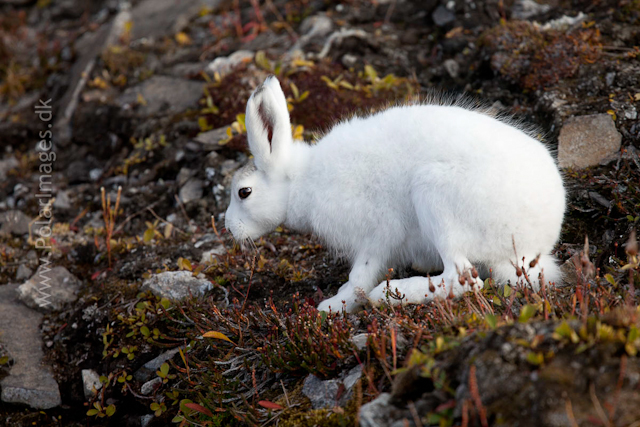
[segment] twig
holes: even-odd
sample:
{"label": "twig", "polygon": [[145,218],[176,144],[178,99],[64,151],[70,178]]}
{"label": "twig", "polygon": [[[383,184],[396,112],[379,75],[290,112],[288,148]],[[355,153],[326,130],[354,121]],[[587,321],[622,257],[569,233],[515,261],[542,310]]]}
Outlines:
{"label": "twig", "polygon": [[471,365],[469,372],[469,389],[475,405],[480,417],[481,423],[483,427],[488,427],[488,424],[486,414],[486,409],[483,407],[478,387],[476,373],[476,369],[475,365]]}
{"label": "twig", "polygon": [[285,396],[285,399],[287,403],[287,407],[289,407],[291,406],[290,402],[288,398],[287,392],[283,382],[283,380],[280,380],[281,385]]}
{"label": "twig", "polygon": [[572,405],[570,399],[567,399],[565,403],[566,412],[569,419],[571,423],[571,427],[579,427],[579,426],[576,420],[572,409]]}
{"label": "twig", "polygon": [[157,219],[167,225],[170,224],[174,227],[175,230],[186,236],[190,235],[189,234],[162,218],[158,215],[153,210],[150,206],[145,209],[147,210]]}
{"label": "twig", "polygon": [[287,31],[294,41],[298,39],[298,35],[297,34],[280,13],[276,7],[271,0],[266,0],[265,3],[266,5],[271,11],[275,15],[279,22],[281,22],[286,31]]}
{"label": "twig", "polygon": [[249,292],[251,288],[252,280],[254,274],[256,257],[255,254],[252,261],[251,271],[247,291],[240,312],[243,313],[245,308],[246,303],[248,299]]}
{"label": "twig", "polygon": [[185,218],[188,225],[190,222],[190,218],[189,218],[185,209],[184,205],[180,199],[178,195],[174,195],[179,207],[180,207],[181,211]]}
{"label": "twig", "polygon": [[598,416],[601,420],[606,426],[612,426],[604,411],[597,397],[595,390],[595,384],[592,382],[589,387],[590,397],[595,409]]}
{"label": "twig", "polygon": [[393,0],[390,5],[385,15],[384,22],[385,24],[389,24],[390,20],[396,5],[397,1],[398,0]]}
{"label": "twig", "polygon": [[111,245],[111,240],[114,233],[115,222],[118,215],[119,208],[121,199],[122,187],[119,185],[117,192],[115,207],[112,211],[111,206],[111,194],[105,196],[106,192],[104,187],[101,187],[101,195],[102,201],[103,217],[105,224],[105,232],[106,234],[105,239],[108,255],[109,268],[112,268]]}
{"label": "twig", "polygon": [[421,427],[423,426],[421,422],[420,418],[415,406],[414,402],[409,402],[407,406],[410,411],[416,427]]}
{"label": "twig", "polygon": [[[155,207],[161,200],[159,199],[149,205],[130,215],[125,218],[125,219],[118,227],[114,232],[114,234],[116,234],[123,230],[124,226],[134,218],[139,215],[147,209]],[[74,225],[76,221],[77,220],[74,220]]]}
{"label": "twig", "polygon": [[614,394],[613,399],[612,405],[609,406],[609,421],[612,425],[614,417],[618,403],[621,390],[623,385],[626,372],[627,359],[627,355],[622,355],[620,362],[620,373]]}

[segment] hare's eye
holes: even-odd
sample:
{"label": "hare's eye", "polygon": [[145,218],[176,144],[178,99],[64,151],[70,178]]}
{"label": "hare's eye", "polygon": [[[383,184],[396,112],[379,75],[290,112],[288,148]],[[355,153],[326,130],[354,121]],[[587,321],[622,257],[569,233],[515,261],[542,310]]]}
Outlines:
{"label": "hare's eye", "polygon": [[246,188],[241,188],[238,192],[238,194],[241,199],[245,199],[246,198],[251,194],[252,190],[250,187],[244,187]]}

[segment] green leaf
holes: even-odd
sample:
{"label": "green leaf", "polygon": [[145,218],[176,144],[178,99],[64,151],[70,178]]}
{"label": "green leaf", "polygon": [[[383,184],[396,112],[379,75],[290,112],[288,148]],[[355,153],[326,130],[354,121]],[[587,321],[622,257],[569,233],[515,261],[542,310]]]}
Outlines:
{"label": "green leaf", "polygon": [[203,334],[204,339],[205,338],[212,338],[224,340],[229,342],[235,345],[235,343],[222,333],[215,331],[210,331]]}
{"label": "green leaf", "polygon": [[530,364],[538,366],[544,363],[544,357],[542,353],[530,352],[526,355],[526,359]]}
{"label": "green leaf", "polygon": [[89,409],[86,414],[88,416],[93,416],[97,415],[99,411],[96,409]]}
{"label": "green leaf", "polygon": [[107,416],[110,417],[116,412],[116,408],[114,404],[110,404],[106,409],[106,411],[105,411]]}
{"label": "green leaf", "polygon": [[160,371],[163,375],[163,377],[166,377],[168,373],[170,368],[168,363],[163,363],[160,368]]}
{"label": "green leaf", "polygon": [[155,234],[155,230],[153,228],[149,228],[144,232],[143,237],[143,242],[145,243],[149,243],[154,238]]}
{"label": "green leaf", "polygon": [[150,336],[150,331],[148,327],[146,326],[142,326],[140,329],[141,334],[146,337]]}
{"label": "green leaf", "polygon": [[377,78],[377,73],[374,68],[370,65],[365,65],[364,69],[364,73],[367,78],[373,83]]}
{"label": "green leaf", "polygon": [[485,315],[485,320],[491,329],[495,329],[497,324],[497,319],[495,315],[489,313]]}
{"label": "green leaf", "polygon": [[526,322],[536,314],[537,310],[535,306],[528,304],[524,306],[523,305],[519,318],[519,322],[524,323]]}
{"label": "green leaf", "polygon": [[298,87],[294,84],[296,83],[291,82],[290,85],[295,100],[298,100],[300,94],[299,91]]}
{"label": "green leaf", "polygon": [[259,51],[255,54],[255,58],[254,60],[256,64],[257,65],[261,68],[267,71],[272,71],[272,66],[269,60],[268,60],[264,51]]}
{"label": "green leaf", "polygon": [[4,365],[8,364],[9,360],[9,357],[7,356],[2,356],[4,357],[0,357],[0,365]]}
{"label": "green leaf", "polygon": [[198,123],[201,131],[204,132],[213,129],[213,126],[209,125],[207,120],[206,117],[202,116],[198,118]]}
{"label": "green leaf", "polygon": [[509,285],[504,285],[503,293],[504,297],[508,297],[512,294],[513,290]]}
{"label": "green leaf", "polygon": [[615,287],[616,285],[616,284],[615,280],[611,274],[605,274],[604,278],[605,278],[607,282],[611,284],[611,285]]}
{"label": "green leaf", "polygon": [[589,345],[586,343],[582,343],[576,348],[575,353],[575,354],[579,354],[583,352],[589,348]]}

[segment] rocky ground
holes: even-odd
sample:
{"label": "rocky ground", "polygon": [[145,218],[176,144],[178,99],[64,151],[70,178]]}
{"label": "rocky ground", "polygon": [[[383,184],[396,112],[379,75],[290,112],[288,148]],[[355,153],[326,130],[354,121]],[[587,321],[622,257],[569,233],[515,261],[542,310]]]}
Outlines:
{"label": "rocky ground", "polygon": [[[0,0],[0,426],[145,425],[403,426],[408,425],[637,426],[640,419],[639,261],[634,231],[640,218],[640,3],[636,0],[581,1],[545,0],[362,1],[302,0],[230,1]],[[462,298],[397,309],[369,307],[356,315],[325,315],[313,307],[346,280],[348,267],[313,238],[280,229],[257,243],[255,250],[242,253],[222,227],[232,173],[247,160],[243,110],[250,92],[269,74],[277,74],[288,97],[294,132],[310,141],[341,117],[428,95],[433,90],[465,95],[525,121],[555,149],[569,189],[567,216],[556,252],[566,274],[566,285],[533,292],[524,284],[501,287],[488,280],[483,291]]]}

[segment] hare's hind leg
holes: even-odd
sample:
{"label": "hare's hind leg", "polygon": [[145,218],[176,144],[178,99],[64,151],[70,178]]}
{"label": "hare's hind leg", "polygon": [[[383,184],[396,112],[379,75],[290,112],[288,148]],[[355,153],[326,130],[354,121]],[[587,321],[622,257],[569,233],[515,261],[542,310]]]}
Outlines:
{"label": "hare's hind leg", "polygon": [[469,235],[473,233],[464,214],[465,206],[460,206],[460,201],[465,199],[453,191],[443,191],[441,182],[429,182],[429,174],[423,174],[415,184],[412,199],[418,221],[420,235],[424,242],[424,247],[435,252],[442,262],[443,271],[440,275],[429,278],[419,277],[390,281],[389,286],[384,282],[378,285],[368,296],[375,305],[386,300],[388,288],[405,296],[402,300],[390,299],[390,303],[423,303],[438,298],[443,298],[452,294],[457,297],[474,286],[482,287],[483,283],[466,255],[466,251],[469,245]]}
{"label": "hare's hind leg", "polygon": [[[444,258],[444,270],[442,274],[432,277],[413,277],[405,279],[393,280],[381,283],[369,294],[369,298],[375,306],[388,300],[392,304],[416,304],[429,302],[437,298],[445,298],[452,294],[455,298],[474,288],[481,289],[483,284],[469,261],[459,256],[455,261]],[[401,299],[397,298],[398,293]]]}
{"label": "hare's hind leg", "polygon": [[[553,284],[560,286],[562,285],[562,274],[555,258],[551,255],[542,255],[540,256],[524,256],[524,263],[521,258],[518,264],[526,274],[519,276],[516,273],[516,267],[511,260],[506,260],[495,265],[489,265],[493,279],[500,285],[504,285],[508,282],[513,286],[520,284],[527,286],[531,285],[534,290],[538,290],[541,286],[540,279],[542,278],[546,286]],[[537,260],[532,267],[530,261]]]}

